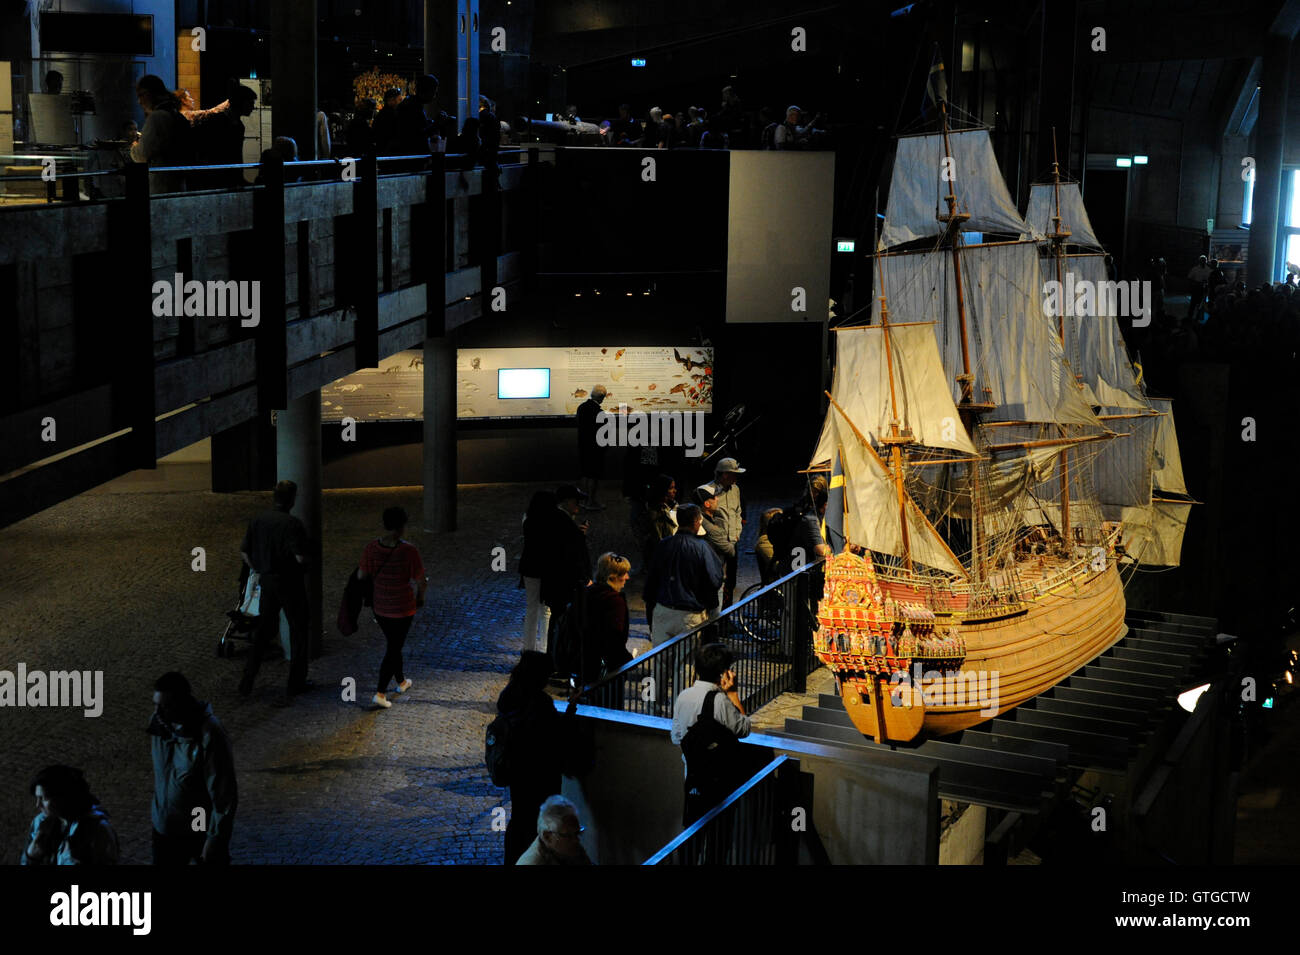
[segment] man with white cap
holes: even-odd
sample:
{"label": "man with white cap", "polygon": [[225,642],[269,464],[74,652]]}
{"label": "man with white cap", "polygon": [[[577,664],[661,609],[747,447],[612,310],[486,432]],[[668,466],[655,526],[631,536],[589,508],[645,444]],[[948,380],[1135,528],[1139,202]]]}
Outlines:
{"label": "man with white cap", "polygon": [[734,551],[725,560],[725,575],[722,604],[723,609],[730,606],[733,599],[737,577],[737,543],[740,539],[744,523],[742,498],[738,484],[738,475],[745,473],[735,458],[727,457],[720,460],[715,467],[715,479],[709,486],[717,498],[715,521],[720,524],[726,536],[726,541],[732,545]]}

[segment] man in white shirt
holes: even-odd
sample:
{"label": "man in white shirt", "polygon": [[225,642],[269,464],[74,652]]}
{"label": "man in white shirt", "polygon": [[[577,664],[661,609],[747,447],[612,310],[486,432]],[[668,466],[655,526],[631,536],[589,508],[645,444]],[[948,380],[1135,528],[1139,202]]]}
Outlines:
{"label": "man in white shirt", "polygon": [[[703,645],[695,654],[696,683],[676,697],[670,738],[675,745],[682,745],[690,731],[700,721],[708,695],[712,692],[712,719],[741,740],[751,734],[752,725],[739,698],[734,663],[734,655],[723,643]],[[729,764],[721,769],[722,780],[713,779],[715,766],[687,766],[684,825],[690,825],[744,781],[745,759],[724,757]]]}

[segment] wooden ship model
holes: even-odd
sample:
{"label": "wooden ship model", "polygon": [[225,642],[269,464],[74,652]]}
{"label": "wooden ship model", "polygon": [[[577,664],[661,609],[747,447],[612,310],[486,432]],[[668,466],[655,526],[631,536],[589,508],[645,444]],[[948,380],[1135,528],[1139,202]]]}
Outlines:
{"label": "wooden ship model", "polygon": [[[1044,308],[1043,281],[1073,267],[1095,269],[1102,257],[1070,256],[1060,196],[1078,197],[1053,174],[1050,232],[1034,228],[1019,214],[1004,184],[985,127],[951,130],[942,100],[940,132],[899,138],[877,261],[880,307],[874,324],[836,329],[836,360],[830,402],[810,470],[831,470],[824,587],[813,645],[831,671],[855,727],[880,743],[951,734],[992,718],[1043,692],[1112,645],[1125,634],[1125,598],[1119,570],[1136,562],[1176,565],[1186,513],[1163,510],[1183,505],[1160,492],[1185,492],[1169,409],[1143,396],[1113,317],[1050,315]],[[1080,200],[1065,207],[1090,235]],[[1035,190],[1030,215],[1039,214],[1042,194]],[[989,233],[1009,236],[1008,241],[983,241]]]}

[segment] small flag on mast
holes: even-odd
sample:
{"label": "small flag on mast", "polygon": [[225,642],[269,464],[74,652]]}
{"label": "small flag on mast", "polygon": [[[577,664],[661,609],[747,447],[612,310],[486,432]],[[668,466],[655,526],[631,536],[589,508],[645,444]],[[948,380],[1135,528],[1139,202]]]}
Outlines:
{"label": "small flag on mast", "polygon": [[940,46],[937,40],[933,45],[932,64],[927,77],[925,93],[925,99],[922,105],[922,114],[927,115],[931,107],[937,107],[941,101],[946,101],[947,95],[947,86]]}
{"label": "small flag on mast", "polygon": [[845,500],[845,483],[839,449],[837,448],[828,489],[827,506],[823,526],[823,535],[833,553],[839,554],[844,548],[846,541],[844,530]]}

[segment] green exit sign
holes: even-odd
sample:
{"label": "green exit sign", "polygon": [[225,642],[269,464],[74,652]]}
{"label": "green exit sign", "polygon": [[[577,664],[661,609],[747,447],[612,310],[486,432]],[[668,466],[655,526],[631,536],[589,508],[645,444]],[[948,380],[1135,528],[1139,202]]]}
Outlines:
{"label": "green exit sign", "polygon": [[836,252],[846,252],[850,253],[855,251],[855,240],[851,239],[837,239],[836,244]]}

